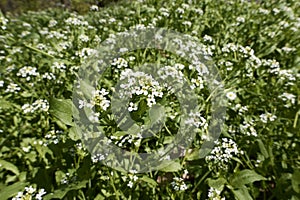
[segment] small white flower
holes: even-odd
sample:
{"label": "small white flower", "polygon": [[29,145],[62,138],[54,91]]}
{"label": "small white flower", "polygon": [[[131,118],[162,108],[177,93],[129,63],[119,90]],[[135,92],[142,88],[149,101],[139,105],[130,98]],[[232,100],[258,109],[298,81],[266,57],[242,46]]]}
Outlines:
{"label": "small white flower", "polygon": [[25,187],[25,191],[30,194],[33,194],[36,190],[36,188],[34,188],[31,186],[29,187]]}
{"label": "small white flower", "polygon": [[174,190],[179,191],[184,191],[188,188],[186,184],[185,184],[183,179],[178,177],[174,177],[172,182],[171,183],[172,186]]}
{"label": "small white flower", "polygon": [[46,194],[45,189],[41,188],[43,189],[40,189],[38,193],[36,194],[35,198],[38,200],[42,200],[42,196]]}
{"label": "small white flower", "polygon": [[240,16],[239,17],[238,16],[236,20],[240,23],[244,23],[245,22],[245,18]]}
{"label": "small white flower", "polygon": [[79,36],[79,40],[83,42],[88,42],[89,41],[89,37],[86,35],[83,34]]}
{"label": "small white flower", "polygon": [[129,112],[136,111],[138,109],[137,105],[132,102],[130,102],[129,105],[128,110]]}
{"label": "small white flower", "polygon": [[90,8],[91,11],[98,11],[98,9],[99,9],[97,5],[92,5]]}
{"label": "small white flower", "polygon": [[52,19],[49,21],[49,22],[48,26],[51,27],[52,27],[56,26],[58,22],[56,20]]}
{"label": "small white flower", "polygon": [[127,185],[130,189],[131,188],[133,187],[133,182],[131,181],[129,181]]}
{"label": "small white flower", "polygon": [[227,92],[226,97],[230,100],[232,101],[236,99],[237,96],[236,93],[231,91],[232,92]]}
{"label": "small white flower", "polygon": [[182,24],[190,27],[192,26],[192,23],[189,21],[185,21],[183,22],[182,23]]}
{"label": "small white flower", "polygon": [[213,40],[211,36],[205,35],[203,38],[204,41],[207,42],[213,42]]}
{"label": "small white flower", "polygon": [[267,123],[269,121],[276,121],[274,120],[278,117],[277,116],[270,113],[264,113],[266,114],[262,114],[261,113],[260,118],[263,123]]}
{"label": "small white flower", "polygon": [[21,90],[21,89],[17,84],[11,83],[7,86],[7,90],[6,88],[5,92],[18,93],[16,92]]}
{"label": "small white flower", "polygon": [[100,113],[93,113],[89,116],[89,120],[92,122],[98,122],[99,120]]}

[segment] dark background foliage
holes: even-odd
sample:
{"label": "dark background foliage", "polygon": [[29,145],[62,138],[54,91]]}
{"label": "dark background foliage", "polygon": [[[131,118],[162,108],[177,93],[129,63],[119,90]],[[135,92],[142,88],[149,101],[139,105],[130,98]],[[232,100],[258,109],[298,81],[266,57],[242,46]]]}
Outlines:
{"label": "dark background foliage", "polygon": [[84,13],[88,11],[90,6],[92,5],[96,5],[100,7],[103,7],[107,5],[119,1],[117,0],[0,0],[0,8],[3,13],[5,13],[9,12],[13,14],[19,14],[23,12],[29,11],[36,11],[46,9],[52,7],[58,7],[67,9],[81,13]]}

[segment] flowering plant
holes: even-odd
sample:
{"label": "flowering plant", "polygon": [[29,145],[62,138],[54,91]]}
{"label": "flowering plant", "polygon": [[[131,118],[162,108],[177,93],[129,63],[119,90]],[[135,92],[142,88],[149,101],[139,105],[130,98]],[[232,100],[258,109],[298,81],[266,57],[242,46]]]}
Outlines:
{"label": "flowering plant", "polygon": [[[84,15],[56,9],[25,13],[17,17],[0,14],[0,132],[0,195],[1,199],[139,199],[273,199],[300,199],[299,142],[300,62],[299,30],[300,24],[299,3],[295,0],[246,1],[242,0],[198,1],[172,1],[146,0],[119,3],[105,8],[94,6]],[[133,30],[146,31],[157,27],[162,27],[187,35],[186,43],[177,38],[169,39],[169,44],[173,43],[179,47],[166,51],[160,43],[148,43],[156,48],[129,49],[133,46],[117,43],[119,37]],[[141,165],[130,166],[140,157],[126,157],[131,159],[121,159],[130,153],[157,153],[157,162],[145,166],[156,165],[154,170],[141,173]],[[96,68],[103,65],[100,60],[89,62],[92,56],[99,55],[99,47],[102,43],[118,46],[119,57],[108,57],[105,70]],[[219,123],[214,114],[215,99],[222,99],[218,105],[226,107],[222,129],[218,129],[219,139],[210,131],[210,127]],[[114,155],[106,147],[100,153],[97,149],[112,145],[118,148],[122,154]],[[178,145],[166,154],[166,145],[171,147],[178,141],[189,143],[187,148]],[[200,54],[205,62],[189,62],[187,58]],[[194,137],[175,140],[183,129]],[[194,109],[183,114],[187,109],[182,102],[190,102]],[[219,73],[211,74],[210,65],[215,67]],[[122,168],[114,168],[112,164],[120,161]],[[164,40],[157,34],[155,41]],[[110,53],[109,48],[101,52]],[[213,75],[218,75],[219,79],[213,79]],[[182,95],[176,95],[181,88]],[[217,93],[222,87],[222,94]]]}

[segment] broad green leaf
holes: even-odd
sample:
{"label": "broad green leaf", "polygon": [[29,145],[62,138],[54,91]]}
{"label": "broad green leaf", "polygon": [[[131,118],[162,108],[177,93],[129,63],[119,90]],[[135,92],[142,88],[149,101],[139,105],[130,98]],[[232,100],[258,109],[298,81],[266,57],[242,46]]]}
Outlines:
{"label": "broad green leaf", "polygon": [[98,194],[95,198],[94,200],[105,200],[105,197],[100,194]]}
{"label": "broad green leaf", "polygon": [[83,182],[69,184],[67,187],[60,189],[56,190],[52,193],[48,194],[45,196],[44,196],[43,200],[48,200],[56,198],[61,199],[70,191],[73,190],[78,190],[82,188],[86,187],[86,185],[88,181],[86,179],[85,181],[81,181]]}
{"label": "broad green leaf", "polygon": [[9,162],[4,160],[0,160],[0,167],[10,171],[17,175],[19,175],[19,171],[17,167],[13,164]]}
{"label": "broad green leaf", "polygon": [[224,178],[212,179],[210,178],[206,181],[208,181],[208,185],[213,188],[218,189],[216,190],[222,191],[224,187],[227,182]]}
{"label": "broad green leaf", "polygon": [[186,154],[186,160],[193,161],[191,160],[196,160],[200,159],[204,157],[210,153],[212,149],[210,148],[206,148],[202,147],[201,149],[192,149],[194,150],[190,153]]}
{"label": "broad green leaf", "polygon": [[78,132],[76,127],[74,126],[70,128],[69,131],[69,136],[73,141],[77,141],[77,140],[81,139],[80,134]]}
{"label": "broad green leaf", "polygon": [[155,105],[151,107],[149,111],[149,116],[151,121],[151,125],[152,125],[158,122],[163,120],[165,116],[165,111],[163,106],[157,105]]}
{"label": "broad green leaf", "polygon": [[170,172],[176,172],[182,169],[182,167],[179,162],[173,161],[167,161],[165,162],[159,166],[159,171]]}
{"label": "broad green leaf", "polygon": [[233,187],[236,188],[244,187],[245,184],[249,184],[254,182],[257,181],[266,180],[266,178],[256,173],[255,171],[246,169],[241,171],[240,171],[235,174],[234,175],[231,180],[230,182]]}
{"label": "broad green leaf", "polygon": [[36,145],[35,147],[39,155],[39,157],[43,159],[46,164],[48,164],[48,160],[46,156],[48,153],[53,159],[53,153],[47,146],[41,145]]}
{"label": "broad green leaf", "polygon": [[148,184],[152,187],[156,187],[157,186],[157,182],[151,178],[145,175],[139,179],[145,182],[150,183]]}
{"label": "broad green leaf", "polygon": [[265,158],[268,158],[269,156],[269,154],[266,148],[265,147],[265,146],[261,139],[259,139],[257,140],[259,147],[259,148],[262,154]]}
{"label": "broad green leaf", "polygon": [[298,170],[294,172],[292,176],[291,183],[292,181],[292,187],[295,192],[300,193],[300,170]]}
{"label": "broad green leaf", "polygon": [[300,200],[300,197],[294,196],[294,194],[290,200]]}
{"label": "broad green leaf", "polygon": [[238,189],[234,189],[230,190],[232,191],[234,195],[236,200],[251,200],[253,199],[249,193],[247,187],[244,186],[244,187]]}
{"label": "broad green leaf", "polygon": [[72,115],[72,106],[73,104],[71,100],[69,99],[58,99],[52,98],[50,101],[50,107],[49,111],[51,115],[52,115],[67,125],[73,126]]}
{"label": "broad green leaf", "polygon": [[12,106],[12,104],[8,101],[4,100],[6,99],[0,98],[0,108],[5,109],[6,109]]}
{"label": "broad green leaf", "polygon": [[29,183],[22,182],[18,182],[16,183],[15,183],[4,188],[0,191],[0,195],[1,199],[7,199],[13,197],[13,196],[17,195],[18,192],[22,192],[27,185]]}

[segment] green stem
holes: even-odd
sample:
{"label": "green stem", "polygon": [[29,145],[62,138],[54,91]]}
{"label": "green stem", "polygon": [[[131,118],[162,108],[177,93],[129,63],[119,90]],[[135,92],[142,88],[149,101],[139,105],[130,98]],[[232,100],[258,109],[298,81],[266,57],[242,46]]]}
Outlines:
{"label": "green stem", "polygon": [[197,183],[192,191],[193,194],[197,188],[205,178],[209,175],[211,171],[207,171],[200,180],[198,183],[197,181]]}
{"label": "green stem", "polygon": [[116,199],[119,200],[120,199],[119,197],[118,190],[117,192],[116,188],[114,184],[114,181],[112,176],[109,172],[108,174],[110,178],[110,181],[116,196]]}
{"label": "green stem", "polygon": [[55,57],[49,54],[34,47],[30,46],[26,44],[24,44],[25,46],[26,47],[30,49],[40,53],[44,55],[48,56],[52,58],[56,58]]}

